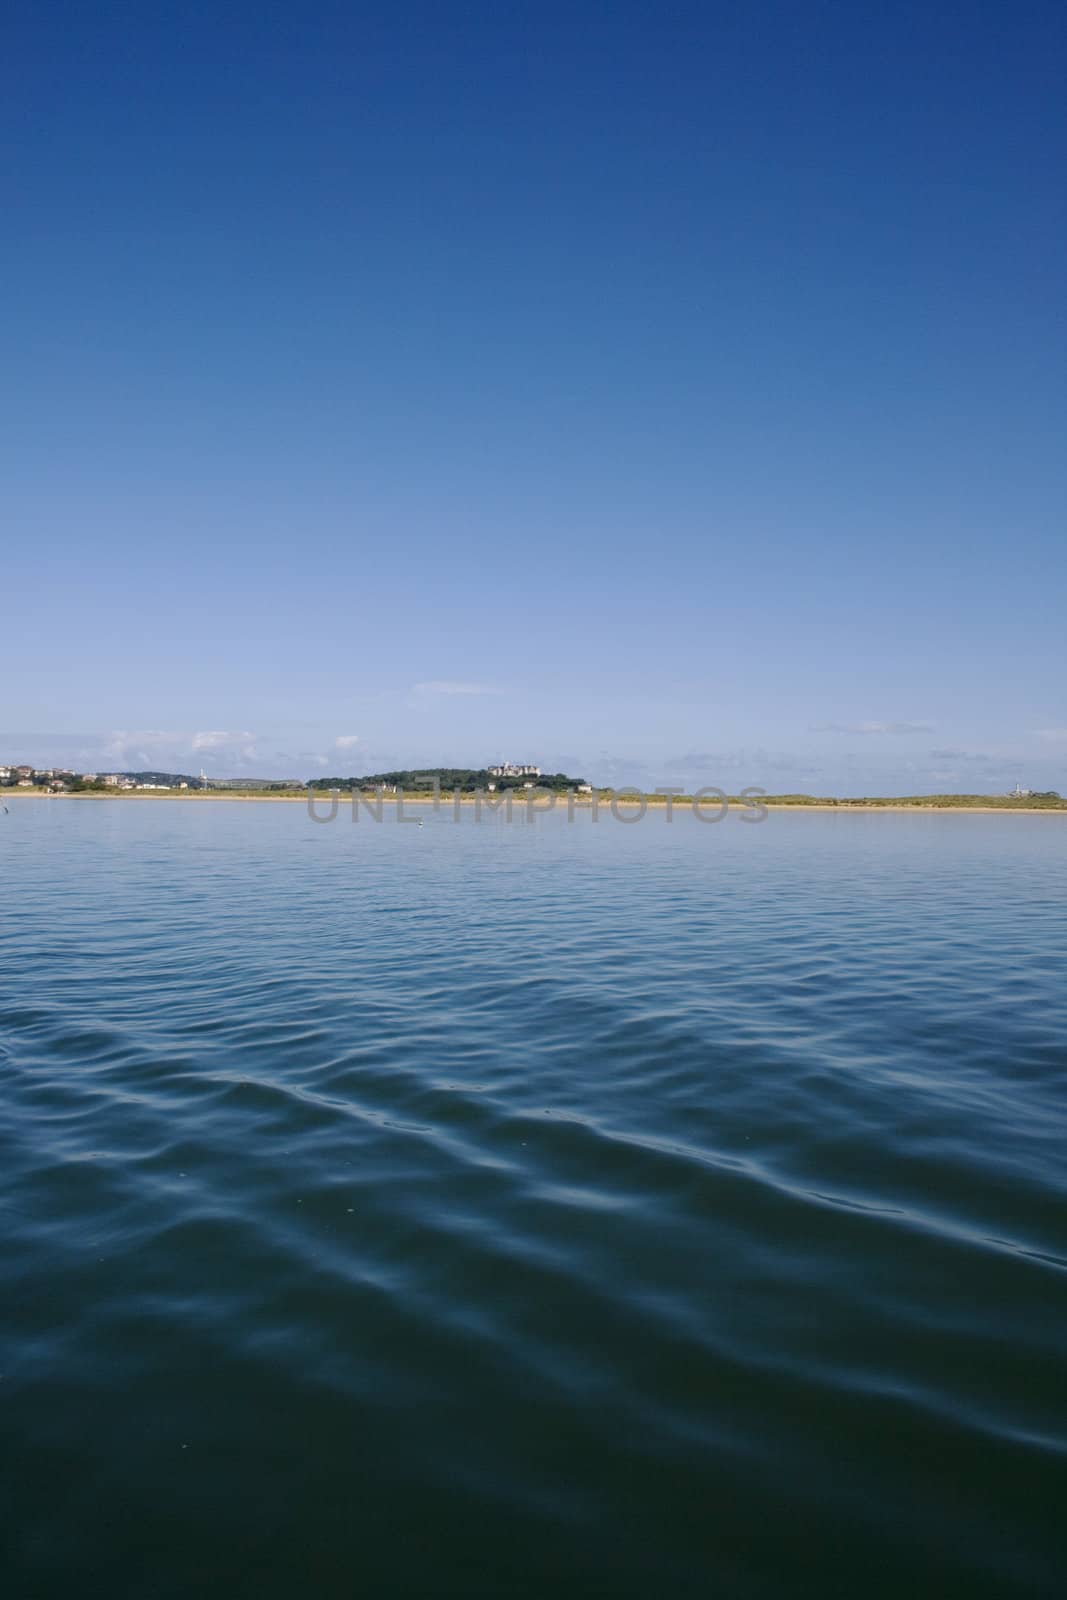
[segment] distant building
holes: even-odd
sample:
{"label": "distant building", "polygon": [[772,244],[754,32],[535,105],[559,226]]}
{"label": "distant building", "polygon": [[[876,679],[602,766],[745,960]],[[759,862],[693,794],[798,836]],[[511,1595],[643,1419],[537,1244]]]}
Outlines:
{"label": "distant building", "polygon": [[0,766],[0,782],[7,782],[11,780],[12,776],[12,769],[8,766]]}
{"label": "distant building", "polygon": [[291,785],[286,780],[278,778],[213,778],[206,781],[211,788],[218,789],[263,790],[274,788],[283,788]]}
{"label": "distant building", "polygon": [[34,771],[34,767],[24,764],[20,764],[11,769],[17,779],[27,779],[32,778]]}
{"label": "distant building", "polygon": [[541,767],[531,764],[515,764],[504,762],[487,768],[490,776],[497,778],[513,778],[526,777],[537,778],[541,776]]}
{"label": "distant building", "polygon": [[1009,792],[1009,797],[1014,798],[1026,798],[1031,796],[1033,791],[1028,788],[1024,788],[1021,784],[1017,784],[1014,790]]}

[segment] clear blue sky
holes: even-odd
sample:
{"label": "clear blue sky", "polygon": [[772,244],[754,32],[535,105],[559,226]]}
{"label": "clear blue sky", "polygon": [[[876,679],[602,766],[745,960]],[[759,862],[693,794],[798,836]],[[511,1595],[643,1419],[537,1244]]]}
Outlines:
{"label": "clear blue sky", "polygon": [[999,789],[1021,780],[1067,789],[1067,570],[1064,323],[1067,9],[1044,3],[564,3],[32,3],[14,0],[0,61],[4,217],[1,759],[287,774],[529,758],[605,781],[754,783],[776,790]]}

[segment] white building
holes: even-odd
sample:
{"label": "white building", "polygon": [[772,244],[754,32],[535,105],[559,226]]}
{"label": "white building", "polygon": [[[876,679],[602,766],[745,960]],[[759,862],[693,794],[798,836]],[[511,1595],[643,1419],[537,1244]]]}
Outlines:
{"label": "white building", "polygon": [[537,778],[541,776],[541,767],[531,764],[513,764],[506,762],[497,765],[488,767],[488,771],[491,776],[498,778],[511,778],[526,777]]}

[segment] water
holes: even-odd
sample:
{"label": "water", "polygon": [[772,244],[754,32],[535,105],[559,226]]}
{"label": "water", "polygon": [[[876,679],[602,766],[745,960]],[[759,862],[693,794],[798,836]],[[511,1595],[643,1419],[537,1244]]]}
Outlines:
{"label": "water", "polygon": [[763,825],[563,820],[312,825],[299,805],[21,800],[0,821],[3,938],[0,947],[0,1416],[6,1595],[105,1596],[855,1594],[1052,1595],[1065,1552],[1067,1253],[1067,817],[773,814]]}

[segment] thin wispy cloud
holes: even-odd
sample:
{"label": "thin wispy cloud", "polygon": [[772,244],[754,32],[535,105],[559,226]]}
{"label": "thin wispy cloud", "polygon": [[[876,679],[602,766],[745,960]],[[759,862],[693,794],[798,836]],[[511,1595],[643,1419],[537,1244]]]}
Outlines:
{"label": "thin wispy cloud", "polygon": [[334,748],[339,751],[349,751],[359,744],[360,740],[359,736],[354,734],[338,735],[334,741]]}
{"label": "thin wispy cloud", "polygon": [[932,732],[934,724],[927,721],[862,721],[851,723],[827,722],[809,725],[809,732],[843,734],[853,736],[895,736],[912,735]]}
{"label": "thin wispy cloud", "polygon": [[1053,743],[1067,743],[1067,727],[1054,727],[1035,730],[1036,736],[1046,742]]}
{"label": "thin wispy cloud", "polygon": [[1014,769],[1017,764],[1015,759],[987,751],[977,751],[953,748],[935,748],[928,752],[930,759],[939,762],[961,762],[979,766],[993,771]]}
{"label": "thin wispy cloud", "polygon": [[503,691],[498,687],[475,682],[448,680],[430,680],[413,685],[413,692],[420,695],[454,696],[500,695]]}
{"label": "thin wispy cloud", "polygon": [[737,747],[715,751],[694,751],[666,759],[662,764],[664,772],[670,776],[700,777],[710,782],[716,782],[714,774],[748,772],[778,764],[780,759],[772,756],[765,750]]}

